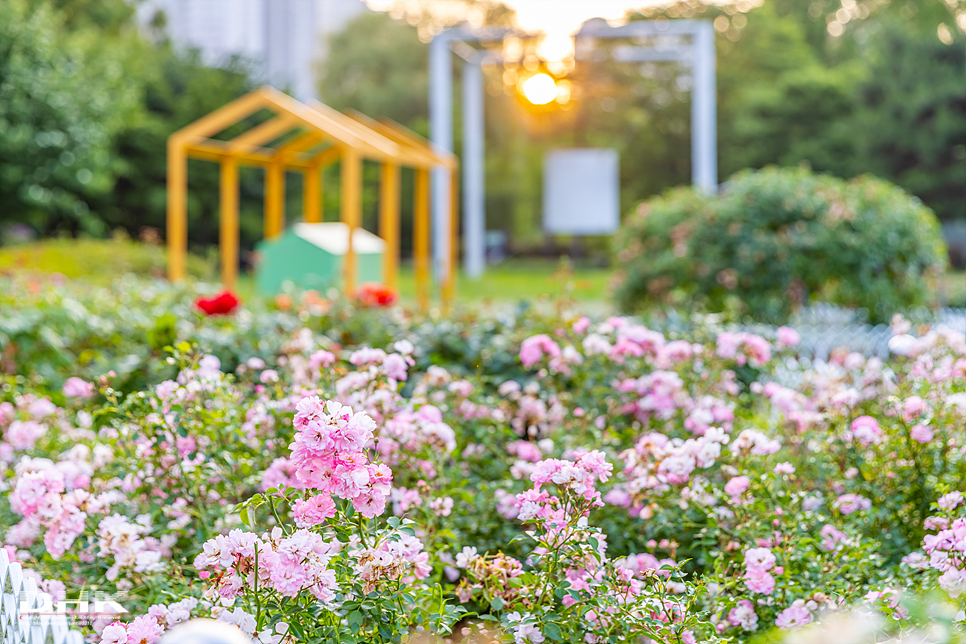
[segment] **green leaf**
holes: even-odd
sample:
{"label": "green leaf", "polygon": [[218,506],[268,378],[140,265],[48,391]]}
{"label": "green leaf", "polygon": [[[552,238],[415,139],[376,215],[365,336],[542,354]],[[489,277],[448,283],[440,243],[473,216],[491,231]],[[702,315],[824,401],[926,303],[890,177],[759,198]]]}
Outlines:
{"label": "green leaf", "polygon": [[562,641],[562,635],[560,627],[556,623],[550,622],[545,624],[543,629],[546,636],[555,641]]}
{"label": "green leaf", "polygon": [[360,628],[364,622],[364,616],[362,612],[355,610],[348,615],[347,619],[348,623],[354,632],[358,632]]}

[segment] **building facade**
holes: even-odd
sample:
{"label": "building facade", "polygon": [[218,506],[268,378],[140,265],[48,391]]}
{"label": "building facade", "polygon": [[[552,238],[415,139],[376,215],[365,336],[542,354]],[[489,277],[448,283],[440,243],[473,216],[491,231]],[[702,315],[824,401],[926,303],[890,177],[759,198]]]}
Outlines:
{"label": "building facade", "polygon": [[158,13],[162,11],[168,34],[176,45],[197,48],[209,64],[217,65],[236,55],[251,60],[264,81],[279,89],[290,91],[301,101],[317,97],[316,81],[318,64],[325,58],[328,37],[344,28],[347,23],[367,9],[364,0],[143,0],[137,8],[142,24],[155,24]]}

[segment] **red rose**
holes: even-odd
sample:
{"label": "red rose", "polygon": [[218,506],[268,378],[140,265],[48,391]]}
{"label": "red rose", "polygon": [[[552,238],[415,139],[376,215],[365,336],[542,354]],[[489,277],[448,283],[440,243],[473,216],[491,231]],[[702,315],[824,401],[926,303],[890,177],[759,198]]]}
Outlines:
{"label": "red rose", "polygon": [[398,298],[398,294],[392,289],[384,285],[373,282],[367,282],[359,285],[356,295],[359,304],[366,307],[387,307],[393,304]]}
{"label": "red rose", "polygon": [[211,298],[199,297],[195,302],[196,307],[201,310],[204,314],[209,316],[216,315],[227,315],[240,305],[240,301],[234,294],[226,290]]}

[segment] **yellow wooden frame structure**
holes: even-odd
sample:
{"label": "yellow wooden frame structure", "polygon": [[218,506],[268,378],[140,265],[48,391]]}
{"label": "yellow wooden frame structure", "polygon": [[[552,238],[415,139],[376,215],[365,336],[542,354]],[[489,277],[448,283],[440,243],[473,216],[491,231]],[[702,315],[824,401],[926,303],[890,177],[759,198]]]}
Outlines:
{"label": "yellow wooden frame structure", "polygon": [[[352,241],[354,231],[362,225],[362,163],[364,159],[380,162],[379,233],[387,244],[383,260],[385,285],[397,289],[400,219],[400,166],[415,168],[414,213],[414,248],[418,302],[425,310],[430,302],[430,170],[441,167],[448,171],[453,188],[452,200],[451,249],[440,298],[446,306],[455,295],[458,162],[453,154],[437,152],[426,140],[392,121],[375,121],[355,112],[349,117],[319,102],[306,105],[266,85],[222,107],[170,135],[167,145],[167,220],[168,276],[172,281],[184,278],[187,247],[187,158],[195,158],[220,163],[219,233],[222,282],[227,289],[234,289],[237,281],[239,238],[238,227],[238,166],[243,165],[265,168],[264,238],[273,239],[284,231],[285,174],[288,170],[304,173],[303,204],[305,221],[312,223],[323,221],[321,169],[336,162],[341,161],[340,220],[349,227],[349,245],[343,264],[344,293],[351,296],[356,289],[357,263]],[[262,110],[272,111],[276,116],[226,141],[211,138]]]}

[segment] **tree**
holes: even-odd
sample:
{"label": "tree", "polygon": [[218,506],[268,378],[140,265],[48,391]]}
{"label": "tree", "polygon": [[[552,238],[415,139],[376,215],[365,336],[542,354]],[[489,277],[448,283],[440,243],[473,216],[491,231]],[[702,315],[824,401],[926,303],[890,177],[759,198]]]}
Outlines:
{"label": "tree", "polygon": [[122,67],[114,61],[118,51],[108,43],[99,42],[89,33],[70,33],[49,6],[18,0],[0,2],[0,209],[6,222],[21,222],[46,235],[56,230],[97,234],[103,232],[102,221],[90,211],[91,201],[110,191],[113,181],[112,139],[135,105],[136,95],[122,77]]}
{"label": "tree", "polygon": [[934,210],[941,219],[966,219],[966,38],[957,33],[953,45],[942,44],[934,33],[916,34],[890,23],[880,34],[870,60],[868,73],[856,92],[856,106],[847,127],[856,140],[856,153],[848,173],[869,172],[889,179],[918,196]]}
{"label": "tree", "polygon": [[[144,225],[164,230],[166,223],[166,139],[175,131],[253,89],[253,84],[243,61],[236,60],[223,67],[207,67],[196,51],[179,52],[167,41],[154,46],[142,40],[129,47],[127,61],[139,85],[139,108],[135,117],[127,121],[114,138],[112,152],[120,162],[115,169],[115,188],[96,203],[98,213],[110,228],[123,228],[135,236]],[[194,247],[218,244],[218,224],[219,172],[217,164],[190,160],[188,213],[190,242]],[[249,249],[262,235],[261,174],[247,169],[240,174],[241,209],[240,216],[241,245]]]}
{"label": "tree", "polygon": [[389,117],[426,135],[428,128],[428,47],[419,40],[416,28],[395,21],[389,15],[380,13],[364,13],[349,23],[343,31],[334,35],[329,42],[329,52],[321,71],[319,93],[323,101],[338,110],[356,109],[374,118]]}

